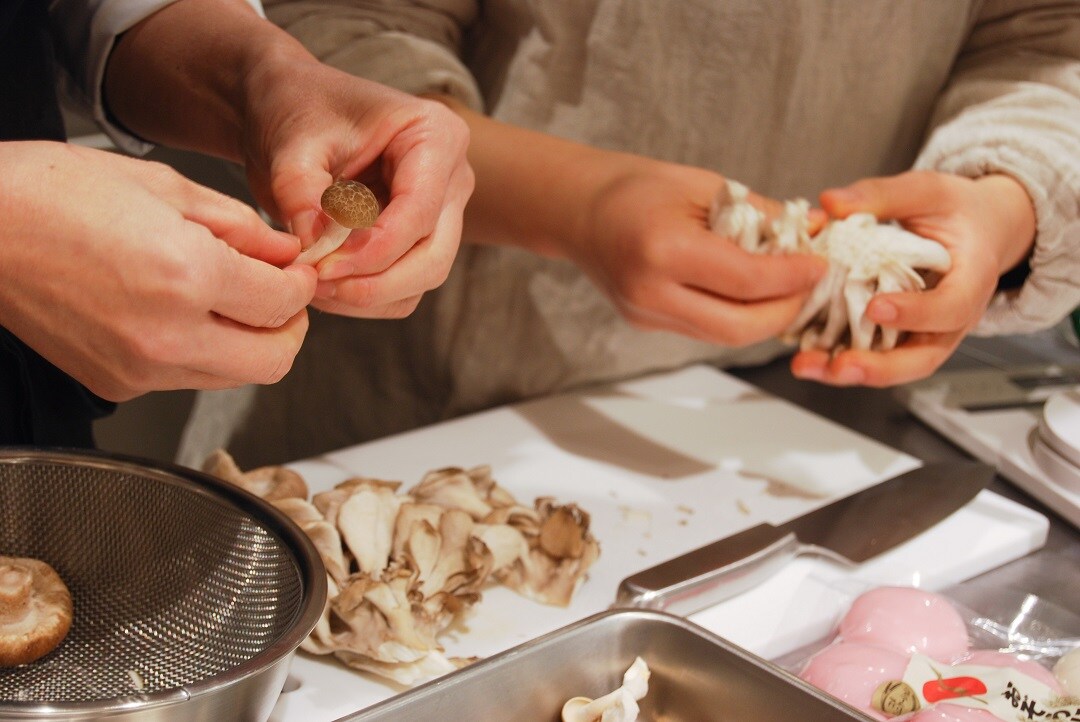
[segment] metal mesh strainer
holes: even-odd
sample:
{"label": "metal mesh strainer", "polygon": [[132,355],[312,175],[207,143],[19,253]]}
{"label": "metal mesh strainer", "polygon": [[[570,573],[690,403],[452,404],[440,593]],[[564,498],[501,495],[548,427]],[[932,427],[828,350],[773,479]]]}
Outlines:
{"label": "metal mesh strainer", "polygon": [[132,459],[82,452],[0,450],[0,555],[33,557],[48,562],[62,576],[72,595],[75,618],[66,640],[54,651],[35,663],[0,671],[0,715],[69,706],[71,710],[131,708],[184,699],[222,689],[289,658],[314,625],[325,602],[325,572],[307,537],[271,506],[224,482],[180,467],[154,467]]}

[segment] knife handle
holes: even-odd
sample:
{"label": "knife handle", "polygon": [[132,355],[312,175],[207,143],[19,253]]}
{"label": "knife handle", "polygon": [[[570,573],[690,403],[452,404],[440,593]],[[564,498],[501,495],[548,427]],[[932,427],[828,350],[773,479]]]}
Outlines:
{"label": "knife handle", "polygon": [[763,582],[798,554],[802,545],[794,534],[764,523],[662,563],[624,579],[618,591],[615,607],[631,607],[661,610],[685,616],[730,598]]}

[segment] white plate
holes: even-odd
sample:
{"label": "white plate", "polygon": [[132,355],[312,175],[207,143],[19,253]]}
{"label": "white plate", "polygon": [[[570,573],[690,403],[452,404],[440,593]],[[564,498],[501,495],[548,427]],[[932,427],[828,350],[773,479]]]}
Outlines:
{"label": "white plate", "polygon": [[1080,387],[1054,393],[1044,404],[1039,424],[1039,434],[1043,441],[1059,456],[1074,466],[1076,475],[1080,475]]}
{"label": "white plate", "polygon": [[1034,430],[1029,436],[1029,446],[1032,457],[1038,465],[1040,472],[1048,476],[1055,484],[1063,489],[1080,493],[1080,468],[1074,465],[1058,453],[1055,448],[1048,444],[1042,434]]}

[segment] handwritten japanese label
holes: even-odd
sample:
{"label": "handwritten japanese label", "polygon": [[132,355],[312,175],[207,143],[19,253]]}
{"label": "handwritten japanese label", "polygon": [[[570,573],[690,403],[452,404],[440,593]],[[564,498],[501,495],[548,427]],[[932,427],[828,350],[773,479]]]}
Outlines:
{"label": "handwritten japanese label", "polygon": [[947,665],[920,654],[912,655],[902,680],[884,682],[874,697],[874,706],[887,714],[895,715],[944,703],[985,710],[1004,722],[1057,721],[1064,722],[1080,722],[1080,706],[1075,699],[1061,699],[1050,687],[1014,668],[976,665]]}

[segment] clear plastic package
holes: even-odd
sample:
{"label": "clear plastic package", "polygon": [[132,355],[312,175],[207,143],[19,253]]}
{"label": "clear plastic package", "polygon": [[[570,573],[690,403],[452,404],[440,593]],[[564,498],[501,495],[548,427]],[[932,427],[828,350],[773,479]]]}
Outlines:
{"label": "clear plastic package", "polygon": [[900,722],[986,722],[1028,720],[1057,720],[1080,722],[1080,615],[1032,594],[1004,588],[967,604],[946,593],[934,593],[914,587],[883,587],[850,583],[842,591],[850,600],[830,637],[777,661],[783,668],[872,718]]}

